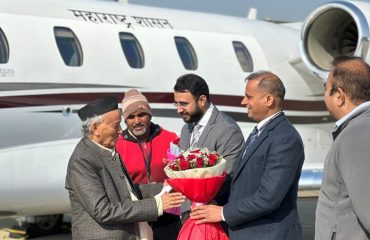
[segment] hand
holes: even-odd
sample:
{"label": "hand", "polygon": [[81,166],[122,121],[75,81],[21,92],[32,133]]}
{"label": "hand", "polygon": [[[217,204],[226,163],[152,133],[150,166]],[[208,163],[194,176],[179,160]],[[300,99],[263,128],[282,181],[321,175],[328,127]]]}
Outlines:
{"label": "hand", "polygon": [[166,193],[161,196],[163,206],[163,210],[166,210],[171,208],[180,207],[181,205],[185,200],[185,196],[178,192],[174,192],[176,193]]}
{"label": "hand", "polygon": [[199,224],[211,222],[220,222],[222,221],[222,217],[221,213],[222,211],[222,207],[214,205],[201,205],[203,206],[192,207],[192,211],[190,215],[190,219],[199,220],[194,223]]}

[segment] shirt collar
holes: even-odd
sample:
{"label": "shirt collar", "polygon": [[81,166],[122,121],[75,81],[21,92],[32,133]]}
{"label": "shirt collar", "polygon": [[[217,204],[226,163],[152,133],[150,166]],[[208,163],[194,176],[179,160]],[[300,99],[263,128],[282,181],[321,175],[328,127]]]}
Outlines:
{"label": "shirt collar", "polygon": [[274,114],[264,119],[257,124],[257,128],[260,133],[266,125],[275,118],[282,113],[282,111],[278,111],[280,112],[277,112]]}
{"label": "shirt collar", "polygon": [[112,155],[113,157],[116,151],[114,150],[116,149],[110,149],[103,146],[96,142],[91,139],[89,139],[99,147],[105,150],[110,152]]}
{"label": "shirt collar", "polygon": [[211,103],[208,109],[201,119],[195,124],[197,125],[201,125],[199,126],[205,127],[207,124],[211,116],[212,112],[214,108],[213,104]]}
{"label": "shirt collar", "polygon": [[343,117],[337,121],[335,125],[337,126],[335,127],[339,127],[341,125],[354,114],[358,111],[360,111],[362,109],[370,106],[370,101],[366,101],[368,102],[365,102],[357,106],[351,111],[348,113]]}

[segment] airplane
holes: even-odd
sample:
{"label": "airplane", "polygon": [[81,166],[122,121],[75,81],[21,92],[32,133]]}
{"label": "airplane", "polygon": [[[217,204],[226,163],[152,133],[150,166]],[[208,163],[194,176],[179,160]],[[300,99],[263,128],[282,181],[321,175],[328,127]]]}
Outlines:
{"label": "airplane", "polygon": [[[185,73],[194,73],[203,77],[209,84],[212,102],[220,109],[234,118],[247,136],[255,125],[247,116],[245,108],[240,105],[244,91],[245,79],[252,71],[269,70],[277,74],[283,81],[286,88],[284,111],[301,135],[304,143],[306,158],[299,185],[300,189],[299,199],[316,199],[320,184],[324,159],[332,142],[331,131],[335,123],[327,111],[323,99],[323,84],[330,69],[330,61],[337,55],[360,56],[369,61],[369,21],[370,3],[339,1],[325,4],[315,9],[299,27],[295,24],[280,24],[237,17],[142,6],[119,2],[96,0],[77,0],[73,1],[53,0],[0,0],[0,195],[0,218],[13,217],[45,232],[58,227],[61,221],[69,216],[70,206],[64,184],[68,160],[81,135],[81,126],[76,111],[90,101],[99,97],[114,95],[120,100],[128,89],[137,88],[148,98],[153,112],[153,121],[170,130],[179,133],[183,123],[173,106],[173,87],[177,78]],[[307,227],[312,228],[313,218]]]}

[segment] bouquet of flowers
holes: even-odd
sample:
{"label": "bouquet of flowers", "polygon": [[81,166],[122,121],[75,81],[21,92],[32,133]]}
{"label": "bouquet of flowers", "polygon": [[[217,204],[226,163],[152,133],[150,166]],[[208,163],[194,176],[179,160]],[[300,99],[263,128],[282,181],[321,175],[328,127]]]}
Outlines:
{"label": "bouquet of flowers", "polygon": [[[167,165],[164,170],[169,179],[167,181],[169,185],[177,191],[183,194],[192,201],[192,205],[198,205],[210,203],[221,187],[225,179],[226,175],[224,172],[226,163],[225,159],[216,152],[211,152],[206,148],[201,149],[196,148],[185,151],[181,151],[176,159],[172,160],[168,160]],[[199,239],[220,240],[224,240],[228,239],[221,226],[220,223],[215,223],[195,224],[195,220],[188,218],[181,229],[177,240]]]}

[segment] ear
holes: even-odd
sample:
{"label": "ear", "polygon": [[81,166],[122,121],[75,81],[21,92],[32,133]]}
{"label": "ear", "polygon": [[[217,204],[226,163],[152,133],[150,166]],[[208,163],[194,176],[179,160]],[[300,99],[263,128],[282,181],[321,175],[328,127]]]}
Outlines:
{"label": "ear", "polygon": [[345,104],[346,96],[346,95],[342,88],[338,87],[340,88],[337,88],[337,91],[333,94],[335,94],[335,99],[338,107],[339,106],[343,106]]}
{"label": "ear", "polygon": [[92,125],[92,134],[96,136],[99,136],[99,130],[98,132],[99,128],[99,124],[95,123]]}
{"label": "ear", "polygon": [[264,97],[266,97],[265,99],[265,103],[267,107],[271,107],[272,106],[274,102],[274,98],[273,95],[269,94]]}
{"label": "ear", "polygon": [[198,100],[198,104],[203,108],[205,107],[207,103],[207,99],[205,95],[201,95]]}

